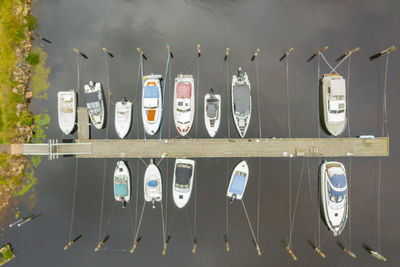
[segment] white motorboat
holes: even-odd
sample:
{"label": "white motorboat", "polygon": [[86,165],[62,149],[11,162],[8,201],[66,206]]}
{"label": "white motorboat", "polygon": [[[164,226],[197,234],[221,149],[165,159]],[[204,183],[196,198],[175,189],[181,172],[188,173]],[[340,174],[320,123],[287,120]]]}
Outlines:
{"label": "white motorboat", "polygon": [[327,225],[333,232],[334,236],[339,236],[345,227],[348,216],[348,190],[346,172],[343,164],[339,162],[330,161],[332,162],[324,162],[320,168],[320,181],[321,199],[325,220]]}
{"label": "white motorboat", "polygon": [[325,74],[322,80],[322,91],[323,103],[324,121],[326,129],[328,133],[334,136],[338,136],[345,130],[347,122],[346,107],[346,88],[345,79],[341,76],[336,73],[334,74]]}
{"label": "white motorboat", "polygon": [[195,107],[195,92],[193,75],[184,75],[180,74],[175,78],[174,95],[174,119],[175,125],[179,133],[184,136],[189,132],[192,126],[194,117]]}
{"label": "white motorboat", "polygon": [[239,66],[238,71],[238,75],[233,75],[232,82],[232,111],[235,124],[239,134],[243,138],[245,135],[247,130],[250,123],[252,105],[251,104],[251,89],[249,80],[247,74],[241,72],[241,68]]}
{"label": "white motorboat", "polygon": [[161,75],[156,75],[152,74],[143,77],[142,106],[142,117],[144,128],[147,135],[153,135],[157,133],[159,129],[162,117],[163,108],[162,105],[162,97],[160,81],[162,77]]}
{"label": "white motorboat", "polygon": [[241,200],[244,194],[246,187],[249,175],[249,169],[246,161],[242,161],[237,164],[232,173],[230,181],[228,187],[227,192],[227,196],[231,201],[232,202],[236,199]]}
{"label": "white motorboat", "polygon": [[152,205],[154,209],[156,206],[156,202],[161,202],[162,200],[162,181],[161,174],[157,166],[155,165],[153,160],[152,159],[151,165],[150,163],[146,169],[144,176],[144,193],[145,201],[148,202],[152,202]]}
{"label": "white motorboat", "polygon": [[204,111],[205,125],[210,137],[214,137],[216,134],[218,130],[220,124],[221,114],[221,96],[213,93],[212,89],[211,88],[211,93],[205,95],[204,102]]}
{"label": "white motorboat", "polygon": [[116,102],[115,109],[115,128],[119,138],[123,139],[128,133],[130,129],[131,125],[132,111],[132,104],[131,102],[124,99],[125,100]]}
{"label": "white motorboat", "polygon": [[128,168],[125,163],[124,161],[118,161],[114,173],[114,194],[115,200],[123,202],[122,203],[124,208],[125,206],[126,208],[126,203],[129,202],[130,198],[130,174]]}
{"label": "white motorboat", "polygon": [[104,99],[103,95],[102,86],[99,82],[93,83],[95,82],[91,81],[88,84],[84,86],[84,90],[86,101],[86,105],[88,109],[88,111],[89,117],[92,123],[95,127],[95,128],[99,129],[103,128],[104,124],[105,112]]}
{"label": "white motorboat", "polygon": [[58,95],[58,118],[59,126],[62,132],[66,135],[70,134],[74,128],[75,127],[76,117],[76,95],[75,91],[71,90],[69,91],[62,91],[58,92],[57,97]]}
{"label": "white motorboat", "polygon": [[175,164],[173,182],[173,187],[172,189],[173,193],[173,197],[175,204],[178,208],[183,208],[188,202],[190,198],[193,185],[194,173],[195,161],[187,159],[176,159]]}

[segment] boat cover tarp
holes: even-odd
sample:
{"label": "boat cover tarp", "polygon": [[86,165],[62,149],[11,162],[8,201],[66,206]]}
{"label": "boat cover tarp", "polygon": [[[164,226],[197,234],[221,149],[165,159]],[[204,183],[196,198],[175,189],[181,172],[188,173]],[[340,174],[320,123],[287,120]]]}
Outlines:
{"label": "boat cover tarp", "polygon": [[246,178],[245,176],[239,174],[235,174],[232,181],[231,186],[229,190],[232,194],[241,195],[243,194],[244,186],[245,186]]}
{"label": "boat cover tarp", "polygon": [[[330,182],[333,187],[330,186],[330,191],[333,195],[337,197],[345,195],[347,192],[347,184],[346,177],[342,174],[336,174],[329,178]],[[335,188],[336,188],[337,189],[343,189],[339,191],[335,190]]]}
{"label": "boat cover tarp", "polygon": [[159,92],[158,87],[154,86],[144,86],[144,98],[159,98]]}
{"label": "boat cover tarp", "polygon": [[217,115],[217,103],[213,102],[209,102],[207,106],[207,116],[210,118],[215,118]]}
{"label": "boat cover tarp", "polygon": [[344,96],[345,94],[345,81],[344,79],[341,79],[337,80],[331,80],[331,95],[334,96]]}
{"label": "boat cover tarp", "polygon": [[98,102],[99,100],[99,94],[96,90],[96,92],[88,93],[89,94],[85,93],[84,96],[85,94],[85,99],[86,103]]}
{"label": "boat cover tarp", "polygon": [[191,83],[178,83],[176,87],[176,98],[191,98]]}
{"label": "boat cover tarp", "polygon": [[182,167],[178,167],[177,165],[176,172],[176,184],[184,185],[188,185],[191,177],[192,175],[192,166],[188,165],[186,165],[190,167],[188,168]]}
{"label": "boat cover tarp", "polygon": [[148,186],[151,187],[156,187],[158,183],[157,180],[151,180],[148,182]]}
{"label": "boat cover tarp", "polygon": [[236,85],[234,86],[233,87],[233,92],[235,108],[235,113],[239,113],[241,115],[245,115],[249,114],[250,110],[250,90],[248,86],[244,85]]}
{"label": "boat cover tarp", "polygon": [[114,194],[118,196],[127,196],[128,194],[128,189],[127,184],[115,184],[114,187]]}

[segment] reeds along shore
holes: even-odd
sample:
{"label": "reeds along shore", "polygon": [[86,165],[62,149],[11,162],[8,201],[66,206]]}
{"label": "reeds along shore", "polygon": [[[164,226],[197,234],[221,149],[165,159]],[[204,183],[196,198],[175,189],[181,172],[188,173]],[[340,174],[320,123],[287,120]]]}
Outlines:
{"label": "reeds along shore", "polygon": [[[29,110],[29,102],[32,94],[29,90],[29,84],[32,74],[32,64],[28,62],[30,57],[32,44],[32,34],[37,25],[36,19],[30,14],[31,10],[31,0],[4,0],[0,2],[0,41],[2,45],[0,52],[0,143],[29,142],[34,133],[34,128],[32,116]],[[5,154],[0,154],[0,213],[8,205],[9,201],[17,187],[22,184],[26,168],[29,163],[28,159],[23,156],[12,156]]]}

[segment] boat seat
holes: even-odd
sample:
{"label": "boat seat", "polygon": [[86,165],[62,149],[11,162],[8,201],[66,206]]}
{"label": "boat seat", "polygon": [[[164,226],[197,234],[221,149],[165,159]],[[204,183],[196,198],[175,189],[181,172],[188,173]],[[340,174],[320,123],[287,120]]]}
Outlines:
{"label": "boat seat", "polygon": [[154,121],[155,119],[156,110],[155,109],[151,109],[146,111],[147,115],[147,120],[150,121]]}
{"label": "boat seat", "polygon": [[146,184],[150,187],[156,187],[158,184],[157,180],[151,180]]}
{"label": "boat seat", "polygon": [[210,118],[215,118],[217,115],[217,108],[216,104],[208,104],[207,107],[207,116]]}
{"label": "boat seat", "polygon": [[62,112],[67,113],[72,113],[73,111],[73,109],[69,107],[62,107],[61,110]]}

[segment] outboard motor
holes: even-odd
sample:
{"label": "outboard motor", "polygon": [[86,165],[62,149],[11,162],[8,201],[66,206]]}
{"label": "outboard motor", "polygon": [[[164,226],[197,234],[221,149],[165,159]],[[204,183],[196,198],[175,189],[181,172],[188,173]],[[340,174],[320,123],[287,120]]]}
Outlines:
{"label": "outboard motor", "polygon": [[236,194],[233,194],[231,198],[230,203],[232,204],[236,198],[237,197]]}
{"label": "outboard motor", "polygon": [[123,198],[121,198],[122,204],[123,204],[122,208],[126,208],[126,200]]}
{"label": "outboard motor", "polygon": [[152,208],[155,209],[156,208],[156,204],[154,200],[152,200]]}
{"label": "outboard motor", "polygon": [[94,82],[93,81],[89,81],[89,85],[90,87],[94,87]]}

